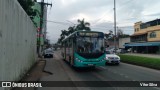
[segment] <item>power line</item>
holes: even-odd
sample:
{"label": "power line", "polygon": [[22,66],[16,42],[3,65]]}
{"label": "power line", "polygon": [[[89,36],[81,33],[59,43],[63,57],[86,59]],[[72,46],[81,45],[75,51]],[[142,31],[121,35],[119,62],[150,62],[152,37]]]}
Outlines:
{"label": "power line", "polygon": [[96,20],[95,19],[95,23],[92,24],[95,25],[106,16],[107,13],[106,12],[103,16]]}
{"label": "power line", "polygon": [[[102,27],[99,27],[93,26],[89,28],[93,29],[106,30],[111,30],[112,28],[111,26],[111,28],[100,26]],[[56,21],[53,21],[47,20],[47,22],[55,23],[56,24],[65,25],[69,26],[71,24],[69,23]],[[128,30],[122,29],[120,30],[128,31],[132,31],[132,29],[126,29]],[[121,28],[128,28],[130,26],[126,27],[118,27]]]}
{"label": "power line", "polygon": [[59,23],[64,24],[71,24],[69,23],[56,21],[47,20],[47,22]]}
{"label": "power line", "polygon": [[[94,29],[105,30],[112,30],[114,29],[110,29],[98,28],[92,28],[90,29]],[[131,29],[124,30],[126,29],[120,29],[123,31],[135,31]]]}

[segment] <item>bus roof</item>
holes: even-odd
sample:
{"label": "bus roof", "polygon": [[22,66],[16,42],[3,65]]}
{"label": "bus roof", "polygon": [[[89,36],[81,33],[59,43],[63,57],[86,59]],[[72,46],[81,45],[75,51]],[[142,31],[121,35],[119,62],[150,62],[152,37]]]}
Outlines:
{"label": "bus roof", "polygon": [[86,32],[97,33],[102,33],[104,32],[94,31],[83,31],[79,30],[74,32],[73,33],[61,41],[63,42],[67,40],[69,38],[74,35],[78,32],[84,32],[88,33]]}

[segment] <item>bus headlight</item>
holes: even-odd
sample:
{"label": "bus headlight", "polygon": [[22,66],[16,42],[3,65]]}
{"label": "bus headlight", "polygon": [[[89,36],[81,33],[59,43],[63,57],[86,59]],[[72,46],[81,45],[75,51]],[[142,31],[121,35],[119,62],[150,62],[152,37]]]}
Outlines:
{"label": "bus headlight", "polygon": [[80,59],[76,58],[77,61]]}
{"label": "bus headlight", "polygon": [[77,57],[76,60],[76,61],[80,62],[84,62],[83,61],[78,59]]}
{"label": "bus headlight", "polygon": [[102,58],[104,59],[98,60],[101,62],[105,60],[106,60],[106,58]]}

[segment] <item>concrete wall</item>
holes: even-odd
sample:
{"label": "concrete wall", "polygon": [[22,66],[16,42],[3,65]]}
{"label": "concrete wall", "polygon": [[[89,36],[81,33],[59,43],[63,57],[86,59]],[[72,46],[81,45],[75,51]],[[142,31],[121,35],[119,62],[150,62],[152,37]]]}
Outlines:
{"label": "concrete wall", "polygon": [[130,37],[126,38],[120,38],[119,41],[119,48],[125,48],[123,45],[126,43],[130,43]]}
{"label": "concrete wall", "polygon": [[[25,12],[21,7],[17,1],[18,0],[0,0],[0,81],[15,81],[19,80],[34,63],[36,60],[36,29],[32,22]],[[4,88],[0,88],[0,90],[4,90]]]}

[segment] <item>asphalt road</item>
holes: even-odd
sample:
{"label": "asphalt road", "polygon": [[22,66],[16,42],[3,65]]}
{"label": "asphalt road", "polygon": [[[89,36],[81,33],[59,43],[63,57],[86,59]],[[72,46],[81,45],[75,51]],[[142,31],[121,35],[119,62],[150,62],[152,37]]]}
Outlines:
{"label": "asphalt road", "polygon": [[[79,70],[70,67],[67,63],[63,61],[59,51],[58,51],[54,53],[54,57],[53,59],[49,59],[48,61],[50,64],[52,63],[56,63],[55,65],[47,65],[48,69],[53,70],[49,72],[55,73],[52,76],[43,78],[40,80],[45,81],[52,81],[57,80],[63,81],[63,79],[68,81],[160,81],[160,71],[158,70],[151,69],[134,65],[133,65],[122,63],[121,62],[119,66],[110,65],[106,66],[97,67],[94,69],[77,69]],[[56,89],[63,90],[160,90],[160,88],[156,87],[72,87],[59,87],[53,88],[40,88],[37,90],[58,90]],[[50,67],[53,66],[55,67]],[[57,73],[57,77],[56,75]],[[85,82],[84,83],[85,85]],[[76,83],[75,84],[76,86]]]}

